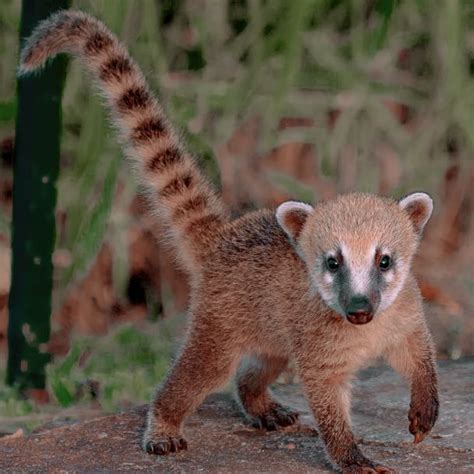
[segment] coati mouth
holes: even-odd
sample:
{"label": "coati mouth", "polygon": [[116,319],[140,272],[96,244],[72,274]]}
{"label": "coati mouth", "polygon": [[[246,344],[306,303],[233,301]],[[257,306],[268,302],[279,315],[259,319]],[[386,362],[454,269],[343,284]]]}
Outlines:
{"label": "coati mouth", "polygon": [[346,315],[347,320],[352,324],[361,325],[369,323],[373,318],[373,313],[361,312],[354,312],[356,313],[351,313]]}

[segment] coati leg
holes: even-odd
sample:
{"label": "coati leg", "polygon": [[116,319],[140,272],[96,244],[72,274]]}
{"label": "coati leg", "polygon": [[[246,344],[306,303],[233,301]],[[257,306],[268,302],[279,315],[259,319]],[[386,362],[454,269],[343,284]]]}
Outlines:
{"label": "coati leg", "polygon": [[211,392],[226,382],[236,368],[240,355],[239,349],[230,343],[231,338],[226,338],[219,330],[211,332],[201,320],[197,326],[192,328],[181,354],[176,361],[164,382],[158,391],[149,409],[147,426],[144,437],[143,444],[144,449],[150,454],[164,455],[187,448],[187,444],[182,435],[182,427],[185,417],[201,404],[205,397]]}
{"label": "coati leg", "polygon": [[411,402],[408,416],[409,422],[409,431],[414,437],[415,444],[420,442],[429,434],[437,419],[439,411],[439,404],[437,375],[435,365],[435,352],[431,338],[426,327],[420,327],[407,337],[404,344],[400,344],[390,349],[387,354],[387,359],[391,366],[411,383]]}
{"label": "coati leg", "polygon": [[321,374],[321,370],[305,367],[300,373],[307,397],[318,425],[318,430],[323,441],[330,459],[344,473],[386,473],[393,472],[388,468],[377,464],[366,458],[357,445],[350,426],[350,387],[346,375],[328,374]]}
{"label": "coati leg", "polygon": [[288,359],[284,357],[259,356],[253,355],[244,359],[238,371],[237,378],[237,390],[240,401],[244,409],[253,421],[254,426],[260,428],[264,428],[270,431],[276,430],[280,426],[288,426],[294,424],[298,418],[297,412],[283,406],[274,400],[269,391],[268,387],[288,365]]}

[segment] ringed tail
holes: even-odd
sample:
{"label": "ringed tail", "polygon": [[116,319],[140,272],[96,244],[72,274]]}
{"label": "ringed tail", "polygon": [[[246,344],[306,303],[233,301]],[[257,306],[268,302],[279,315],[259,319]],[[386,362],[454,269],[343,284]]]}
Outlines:
{"label": "ringed tail", "polygon": [[199,264],[210,239],[228,219],[221,202],[204,178],[194,160],[182,147],[176,133],[172,128],[156,98],[152,93],[141,70],[118,39],[101,21],[81,11],[65,10],[54,14],[39,24],[25,43],[20,56],[19,74],[24,75],[44,66],[47,60],[63,52],[79,58],[86,69],[91,72],[97,87],[111,113],[112,121],[118,132],[118,136],[126,155],[138,172],[140,182],[145,185],[145,194],[152,208],[158,211],[160,223],[164,224],[181,263],[191,272]]}

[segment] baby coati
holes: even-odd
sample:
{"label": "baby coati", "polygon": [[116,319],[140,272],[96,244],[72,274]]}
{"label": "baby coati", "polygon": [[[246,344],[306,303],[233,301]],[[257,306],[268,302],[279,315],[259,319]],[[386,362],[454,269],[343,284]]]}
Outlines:
{"label": "baby coati", "polygon": [[380,355],[411,382],[409,429],[418,443],[430,432],[438,416],[438,396],[433,344],[424,318],[420,293],[410,269],[424,227],[432,212],[432,201],[426,193],[414,193],[398,201],[369,194],[348,194],[313,206],[299,202],[285,202],[275,210],[259,210],[232,221],[219,199],[205,181],[192,157],[185,151],[139,69],[115,36],[99,21],[82,12],[61,11],[39,25],[27,41],[21,54],[20,75],[41,67],[47,59],[64,51],[80,58],[84,67],[91,73],[109,109],[126,154],[135,169],[151,206],[168,230],[168,240],[191,279],[190,325],[184,347],[150,406],[143,446],[148,453],[163,455],[187,449],[182,429],[185,418],[202,402],[206,395],[226,382],[235,371],[238,396],[247,415],[261,427],[270,430],[295,423],[299,414],[277,403],[268,388],[293,358],[331,462],[345,472],[390,472],[386,468],[366,458],[356,444],[350,421],[350,382],[356,371]]}

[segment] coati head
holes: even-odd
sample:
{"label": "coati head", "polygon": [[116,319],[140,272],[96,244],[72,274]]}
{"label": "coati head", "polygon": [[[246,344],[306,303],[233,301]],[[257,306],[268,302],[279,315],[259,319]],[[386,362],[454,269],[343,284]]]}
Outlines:
{"label": "coati head", "polygon": [[398,201],[369,194],[354,193],[340,196],[333,200],[316,204],[314,208],[307,204],[291,201],[281,204],[276,211],[277,220],[306,264],[313,283],[321,297],[331,308],[354,324],[364,324],[370,322],[376,314],[385,310],[393,303],[403,286],[424,227],[431,215],[433,207],[432,199],[425,193],[413,193]]}

